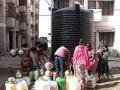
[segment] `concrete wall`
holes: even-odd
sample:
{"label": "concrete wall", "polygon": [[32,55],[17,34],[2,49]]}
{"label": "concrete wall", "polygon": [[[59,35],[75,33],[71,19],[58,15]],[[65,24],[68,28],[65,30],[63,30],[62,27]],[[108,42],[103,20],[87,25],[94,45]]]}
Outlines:
{"label": "concrete wall", "polygon": [[[120,53],[120,0],[115,0],[114,5],[115,6],[114,9],[114,13],[115,27],[115,38],[114,47],[112,47],[118,51],[118,53]],[[120,55],[120,54],[119,54],[119,55]]]}
{"label": "concrete wall", "polygon": [[2,52],[2,54],[5,54],[6,50],[6,22],[5,15],[6,17],[5,8],[5,0],[0,0],[0,49],[1,51],[0,52]]}

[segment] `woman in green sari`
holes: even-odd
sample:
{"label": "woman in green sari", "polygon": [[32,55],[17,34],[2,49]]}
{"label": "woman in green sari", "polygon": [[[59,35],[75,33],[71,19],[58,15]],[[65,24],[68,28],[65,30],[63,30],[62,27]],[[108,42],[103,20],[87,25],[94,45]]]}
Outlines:
{"label": "woman in green sari", "polygon": [[107,77],[109,81],[109,70],[108,59],[111,54],[110,50],[109,50],[107,45],[104,45],[103,50],[104,50],[103,55],[104,62],[103,63],[103,74],[107,76]]}

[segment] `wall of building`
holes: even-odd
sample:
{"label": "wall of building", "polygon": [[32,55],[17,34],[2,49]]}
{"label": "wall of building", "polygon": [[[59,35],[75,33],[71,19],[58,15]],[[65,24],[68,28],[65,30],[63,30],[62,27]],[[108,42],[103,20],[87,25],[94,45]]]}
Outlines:
{"label": "wall of building", "polygon": [[115,54],[120,56],[120,0],[115,0],[114,3],[114,16],[115,30],[115,39],[114,43],[113,50]]}
{"label": "wall of building", "polygon": [[[39,22],[40,21],[36,22],[36,21],[40,17],[36,17],[37,14],[35,14],[40,12],[36,12],[36,8],[37,9],[40,7],[35,7],[37,1],[38,6],[39,4],[39,0],[0,0],[0,38],[1,36],[0,40],[1,44],[0,45],[0,51],[2,51],[2,54],[6,54],[8,50],[15,48],[13,49],[19,48],[23,45],[22,44],[26,43],[26,41],[30,48],[35,42],[35,38],[37,38],[38,34],[35,32],[40,32],[38,31],[38,27],[37,25]],[[32,18],[31,14],[31,12],[32,10],[34,15]],[[34,4],[30,3],[33,2]],[[32,8],[30,11],[31,6]],[[33,28],[30,27],[33,26]]]}
{"label": "wall of building", "polygon": [[5,0],[0,0],[0,44],[1,42],[0,47],[0,54],[2,52],[3,55],[6,51],[6,19],[5,15],[6,17],[5,8]]}
{"label": "wall of building", "polygon": [[[94,32],[95,36],[93,36],[95,44],[96,49],[99,45],[103,45],[104,43],[103,41],[102,44],[100,40],[102,39],[99,37],[103,37],[100,35],[104,34],[102,35],[107,36],[108,34],[109,38],[116,39],[109,42],[109,40],[106,42],[110,43],[110,49],[113,55],[114,56],[118,55],[119,51],[120,51],[120,48],[119,43],[120,39],[118,38],[120,34],[119,25],[120,27],[120,20],[118,19],[120,14],[120,10],[118,9],[120,9],[119,4],[120,4],[120,0],[69,0],[69,5],[70,7],[74,6],[74,1],[76,1],[80,2],[81,6],[82,7],[86,9],[89,9],[93,11],[94,17]],[[100,7],[101,2],[99,1],[113,1],[113,9],[111,9],[111,13],[110,15],[106,15],[104,14],[103,16],[103,12],[104,13]],[[112,12],[114,13],[112,16]],[[57,7],[56,5],[53,6]],[[115,32],[115,37],[114,35]],[[118,52],[116,52],[117,50]],[[105,34],[107,35],[104,35]]]}
{"label": "wall of building", "polygon": [[[113,9],[114,7],[113,11],[113,15],[102,15],[102,12],[98,12],[101,13],[101,20],[100,17],[98,14],[97,15],[97,11],[94,11],[94,15],[96,16],[99,16],[97,19],[99,20],[96,20],[95,18],[94,23],[94,31],[96,34],[96,47],[97,47],[101,44],[100,41],[100,33],[103,32],[110,33],[108,32],[115,33],[113,43],[112,41],[113,45],[109,47],[111,51],[113,56],[120,56],[120,45],[119,40],[120,42],[119,34],[120,36],[120,29],[119,31],[120,27],[120,20],[119,18],[120,12],[119,8],[120,10],[119,3],[120,5],[120,0],[88,0],[91,1],[96,1],[96,5],[95,9],[96,8],[95,10],[99,8],[99,1],[112,1],[114,2]],[[93,6],[92,4],[88,4],[91,6],[91,5]]]}
{"label": "wall of building", "polygon": [[39,37],[48,37],[48,34],[51,33],[51,9],[50,11],[51,5],[51,0],[40,0],[40,4],[39,15],[39,28],[40,32],[39,33]]}

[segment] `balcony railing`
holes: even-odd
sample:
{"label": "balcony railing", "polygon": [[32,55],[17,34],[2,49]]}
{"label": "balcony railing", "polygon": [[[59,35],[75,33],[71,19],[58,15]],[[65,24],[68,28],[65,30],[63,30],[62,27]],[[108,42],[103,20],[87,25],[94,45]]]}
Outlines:
{"label": "balcony railing", "polygon": [[102,16],[102,21],[114,21],[114,16]]}
{"label": "balcony railing", "polygon": [[26,23],[22,22],[24,23],[21,22],[19,26],[19,30],[24,30],[22,31],[27,30],[27,26]]}
{"label": "balcony railing", "polygon": [[114,28],[115,27],[113,22],[111,21],[101,21],[99,22],[94,22],[94,29],[99,31],[102,32],[107,32],[105,31],[109,32],[113,30]]}
{"label": "balcony railing", "polygon": [[16,3],[15,0],[6,0],[6,3],[9,4],[15,4]]}
{"label": "balcony railing", "polygon": [[19,6],[19,12],[21,12],[26,13],[27,9],[26,11],[26,6]]}
{"label": "balcony railing", "polygon": [[6,18],[6,23],[7,27],[9,27],[14,28],[15,26],[15,18],[9,17]]}
{"label": "balcony railing", "polygon": [[94,20],[95,21],[102,21],[102,9],[91,9],[89,10],[93,12]]}

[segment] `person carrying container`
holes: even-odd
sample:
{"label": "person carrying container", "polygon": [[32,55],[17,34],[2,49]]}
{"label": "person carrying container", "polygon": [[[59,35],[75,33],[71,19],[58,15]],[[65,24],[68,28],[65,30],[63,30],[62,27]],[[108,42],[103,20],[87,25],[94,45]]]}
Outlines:
{"label": "person carrying container", "polygon": [[54,55],[55,60],[56,72],[56,77],[60,76],[63,77],[64,77],[65,67],[69,67],[71,63],[70,60],[70,51],[64,46],[60,46],[62,47],[59,47],[56,51]]}
{"label": "person carrying container", "polygon": [[82,83],[82,87],[84,90],[85,86],[86,78],[88,75],[88,71],[90,64],[89,59],[89,55],[88,50],[84,43],[83,39],[80,39],[79,44],[80,45],[76,46],[74,51],[73,58],[73,63],[74,73],[75,77],[77,77],[80,83],[81,81]]}

